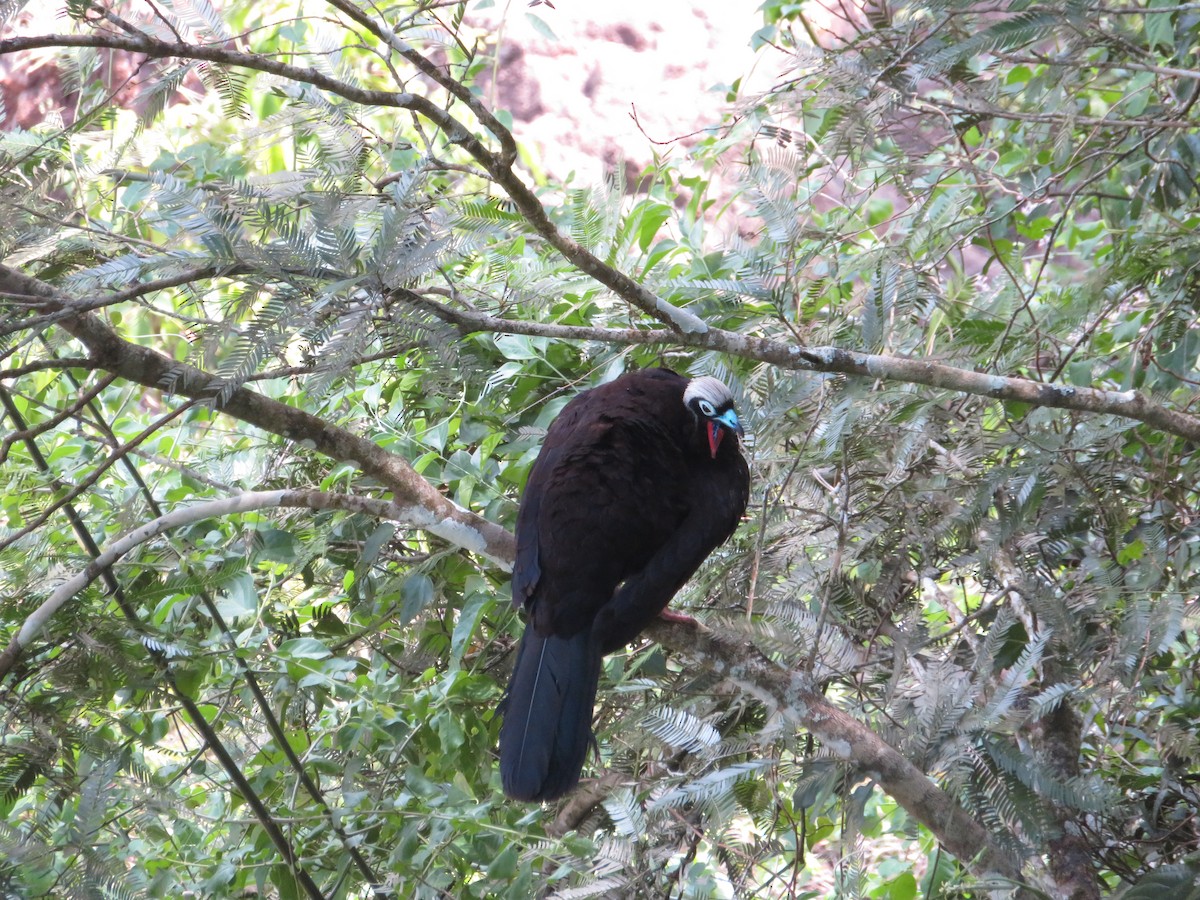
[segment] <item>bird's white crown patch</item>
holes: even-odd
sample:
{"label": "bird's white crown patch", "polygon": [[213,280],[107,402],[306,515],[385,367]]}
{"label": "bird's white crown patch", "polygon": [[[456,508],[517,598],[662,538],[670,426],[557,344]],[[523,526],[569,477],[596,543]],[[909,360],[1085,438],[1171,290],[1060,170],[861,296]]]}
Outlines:
{"label": "bird's white crown patch", "polygon": [[696,399],[702,399],[708,401],[715,410],[733,402],[733,397],[731,391],[723,382],[713,376],[701,376],[691,380],[685,390],[683,399],[685,404],[689,404]]}

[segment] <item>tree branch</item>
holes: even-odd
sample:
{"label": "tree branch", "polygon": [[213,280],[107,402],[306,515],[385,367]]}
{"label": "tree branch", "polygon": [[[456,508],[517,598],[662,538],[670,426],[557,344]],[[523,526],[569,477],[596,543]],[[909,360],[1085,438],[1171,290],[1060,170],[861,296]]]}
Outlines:
{"label": "tree branch", "polygon": [[[301,785],[322,811],[329,826],[337,836],[345,852],[368,884],[375,885],[380,883],[378,876],[343,827],[340,817],[330,808],[319,785],[301,759],[274,712],[250,664],[239,650],[238,643],[217,603],[207,590],[199,589],[198,596],[221,635],[242,678],[253,697],[261,720],[289,762]],[[138,488],[147,507],[156,518],[165,514],[129,454],[122,457],[122,464]],[[120,442],[96,404],[88,403],[94,423],[114,447]],[[105,582],[113,593],[120,593],[121,589],[110,568]],[[134,617],[135,627],[140,624],[136,611],[126,604],[121,604],[126,614]],[[94,559],[100,552],[90,539],[86,549]],[[168,662],[163,655],[151,653],[165,670]],[[67,375],[80,391],[81,387],[69,371]]]}
{"label": "tree branch", "polygon": [[[996,874],[1015,881],[1020,877],[1019,864],[1002,853],[985,829],[909,761],[867,727],[823,698],[808,675],[784,669],[763,656],[750,642],[723,637],[696,623],[656,622],[647,633],[663,645],[694,658],[815,735],[827,749],[873,776],[888,794],[940,839],[946,849],[979,875]],[[408,522],[407,509],[395,503],[316,491],[279,490],[247,493],[182,508],[157,518],[113,541],[80,572],[56,588],[48,599],[29,615],[0,656],[0,677],[4,676],[56,612],[120,558],[143,543],[170,530],[208,518],[238,514],[264,508],[296,507],[345,510]],[[594,802],[590,792],[580,805]]]}
{"label": "tree branch", "polygon": [[512,134],[476,96],[460,81],[427,59],[401,38],[398,33],[384,22],[373,18],[347,0],[326,0],[332,6],[369,31],[382,42],[397,52],[424,74],[442,87],[468,108],[500,143],[502,148],[501,161],[509,166],[516,160],[518,153],[516,142]]}
{"label": "tree branch", "polygon": [[465,333],[482,332],[525,334],[567,340],[587,340],[622,344],[691,346],[763,362],[789,370],[834,373],[922,385],[1032,405],[1114,415],[1136,420],[1192,441],[1200,440],[1200,418],[1163,407],[1137,391],[1114,391],[1052,384],[1028,379],[977,372],[927,360],[857,352],[834,347],[809,347],[713,328],[701,333],[680,333],[663,329],[616,329],[513,321],[473,310],[458,309],[406,290],[397,293]]}
{"label": "tree branch", "polygon": [[[1059,827],[1058,833],[1048,840],[1047,864],[1062,897],[1068,900],[1101,900],[1100,887],[1092,855],[1072,811],[1051,803],[1053,815]],[[1065,782],[1078,778],[1082,728],[1081,720],[1066,698],[1052,711],[1033,724],[1030,730],[1033,743],[1056,776]]]}
{"label": "tree branch", "polygon": [[[34,427],[28,427],[22,422],[14,421],[15,430],[4,435],[0,442],[0,466],[7,461],[13,444],[19,441],[28,441],[37,436],[58,427],[62,422],[75,415],[116,380],[117,376],[110,373],[98,380],[96,384],[86,390],[79,389],[80,395],[72,402]],[[9,407],[9,402],[4,402],[4,407]],[[59,507],[55,504],[52,509]]]}
{"label": "tree branch", "polygon": [[[25,520],[22,526],[7,533],[0,540],[0,551],[15,544],[24,537],[37,531],[58,511],[82,495],[99,480],[102,475],[134,449],[147,440],[168,423],[188,410],[193,403],[183,403],[175,409],[159,417],[130,440],[111,449],[107,457],[92,469],[84,478],[70,486],[62,485],[62,495],[54,498],[47,506]],[[27,441],[32,437],[24,434],[21,438]],[[84,404],[78,404],[72,412],[76,411]]]}
{"label": "tree branch", "polygon": [[750,642],[721,635],[697,623],[655,621],[645,633],[664,646],[696,659],[765,704],[770,710],[809,730],[827,750],[868,774],[911,815],[929,829],[949,852],[977,875],[990,874],[1020,882],[1020,863],[1001,851],[986,829],[908,760],[865,725],[828,701],[806,674],[786,669],[768,659]]}
{"label": "tree branch", "polygon": [[[146,647],[169,691],[177,698],[187,718],[225,770],[231,781],[253,812],[255,817],[310,900],[323,900],[324,896],[297,856],[293,847],[253,786],[249,781],[193,698],[179,687],[168,661],[161,651]],[[64,511],[78,542],[94,561],[103,555],[75,507],[69,502],[64,505]],[[97,573],[130,623],[138,624],[138,616],[111,570],[111,566],[102,566]],[[0,680],[19,658],[23,648],[15,636],[9,646],[0,655]],[[29,430],[5,388],[0,387],[0,403],[19,430]],[[32,436],[23,439],[36,467],[48,475],[51,470]]]}
{"label": "tree branch", "polygon": [[86,346],[97,366],[133,382],[169,393],[210,402],[220,411],[289,440],[299,442],[335,460],[352,462],[392,491],[395,501],[407,511],[400,517],[472,552],[480,553],[505,567],[512,556],[513,538],[505,529],[451,502],[414,470],[403,457],[390,453],[369,440],[336,427],[307,412],[263,396],[242,386],[229,391],[228,383],[204,371],[128,341],[94,315],[87,313],[73,314],[73,300],[48,285],[5,266],[0,266],[0,292],[36,298],[41,309],[64,313],[59,325]]}
{"label": "tree branch", "polygon": [[55,369],[63,370],[75,368],[86,369],[97,368],[93,360],[83,357],[57,357],[49,359],[35,360],[22,365],[8,369],[0,369],[0,381],[14,379],[40,371]]}
{"label": "tree branch", "polygon": [[[485,169],[495,182],[506,192],[526,221],[572,264],[644,312],[682,334],[704,333],[709,326],[687,310],[674,306],[616,268],[610,266],[556,228],[536,195],[513,170],[512,135],[488,113],[489,129],[498,136],[503,152],[493,154],[463,123],[425,97],[414,93],[368,90],[337,79],[314,68],[295,66],[261,55],[230,50],[215,46],[163,41],[147,37],[126,37],[110,34],[51,34],[0,39],[0,55],[49,47],[94,47],[143,54],[150,58],[198,59],[271,74],[296,82],[309,84],[351,101],[370,106],[408,109],[436,124],[450,142],[461,147]],[[404,56],[411,61],[422,59],[421,71],[432,70],[440,84],[445,79],[434,66],[405,44]]]}
{"label": "tree branch", "polygon": [[314,509],[338,509],[423,527],[430,516],[429,511],[417,510],[397,503],[355,496],[314,491],[276,490],[246,493],[183,507],[156,518],[114,540],[102,551],[97,553],[84,569],[57,587],[43,603],[26,617],[20,628],[0,655],[0,678],[4,677],[53,616],[72,598],[104,573],[123,556],[142,544],[164,533],[204,519],[234,515],[265,508],[298,507]]}

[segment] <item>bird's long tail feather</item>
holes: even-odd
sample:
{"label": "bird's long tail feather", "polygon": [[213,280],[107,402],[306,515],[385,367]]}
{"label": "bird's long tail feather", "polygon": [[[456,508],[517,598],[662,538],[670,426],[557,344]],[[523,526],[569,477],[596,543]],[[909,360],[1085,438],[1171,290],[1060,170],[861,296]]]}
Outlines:
{"label": "bird's long tail feather", "polygon": [[572,637],[539,636],[531,625],[525,629],[504,705],[504,716],[499,739],[501,777],[505,793],[515,800],[539,801],[555,799],[570,791],[578,782],[591,736],[592,715],[602,656],[588,629]]}

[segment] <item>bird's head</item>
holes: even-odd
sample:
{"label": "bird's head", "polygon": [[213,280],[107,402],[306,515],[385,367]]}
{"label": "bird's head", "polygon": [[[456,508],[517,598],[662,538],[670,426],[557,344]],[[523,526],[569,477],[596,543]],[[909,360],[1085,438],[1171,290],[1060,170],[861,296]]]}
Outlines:
{"label": "bird's head", "polygon": [[728,387],[722,381],[710,376],[703,376],[691,380],[684,392],[683,402],[703,426],[711,455],[715,460],[722,438],[727,430],[740,439],[744,437],[744,432],[735,410],[733,397]]}

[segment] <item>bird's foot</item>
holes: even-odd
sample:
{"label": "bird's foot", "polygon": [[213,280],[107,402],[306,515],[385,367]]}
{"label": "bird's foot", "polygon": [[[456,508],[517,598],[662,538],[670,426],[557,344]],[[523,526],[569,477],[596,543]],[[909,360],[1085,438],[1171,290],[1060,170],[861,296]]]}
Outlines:
{"label": "bird's foot", "polygon": [[699,622],[692,617],[685,614],[674,612],[669,609],[664,609],[659,614],[660,618],[668,622],[673,622],[693,626],[699,626]]}

